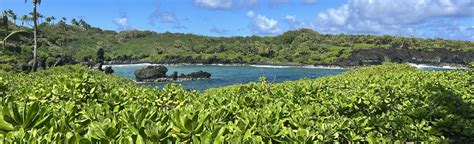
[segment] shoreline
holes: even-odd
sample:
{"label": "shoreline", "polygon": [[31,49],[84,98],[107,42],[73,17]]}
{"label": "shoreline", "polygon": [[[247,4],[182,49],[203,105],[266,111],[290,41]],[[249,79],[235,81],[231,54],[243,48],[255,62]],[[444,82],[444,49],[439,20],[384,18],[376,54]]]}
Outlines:
{"label": "shoreline", "polygon": [[114,67],[118,67],[137,66],[153,66],[157,65],[170,66],[246,66],[262,68],[296,68],[315,69],[351,69],[356,67],[349,67],[333,66],[329,66],[317,65],[319,66],[311,65],[284,65],[276,64],[278,65],[264,64],[210,64],[194,63],[196,64],[188,63],[183,63],[169,64],[151,63],[145,62],[144,63],[140,63],[120,64],[111,64],[103,65],[103,67],[109,66]]}
{"label": "shoreline", "polygon": [[[294,64],[290,63],[288,64],[280,63],[274,64],[270,63],[248,64],[243,63],[223,64],[215,64],[193,63],[183,63],[167,64],[152,62],[133,62],[129,63],[124,63],[104,64],[103,66],[119,67],[136,66],[150,66],[154,65],[175,66],[246,66],[264,68],[294,68],[317,69],[353,69],[359,67],[363,67],[361,66],[347,66],[325,65],[316,65]],[[419,69],[426,68],[430,68],[453,69],[469,69],[469,67],[463,66],[465,65],[454,64],[446,64],[434,65],[426,64],[406,63],[402,63],[418,68]]]}

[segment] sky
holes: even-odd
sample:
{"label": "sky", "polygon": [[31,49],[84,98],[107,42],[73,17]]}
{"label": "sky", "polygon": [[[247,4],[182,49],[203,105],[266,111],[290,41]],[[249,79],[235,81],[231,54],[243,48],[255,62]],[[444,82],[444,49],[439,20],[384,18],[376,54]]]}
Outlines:
{"label": "sky", "polygon": [[[439,38],[474,41],[474,0],[79,0],[43,0],[37,11],[46,16],[65,17],[69,20],[73,18],[83,19],[93,26],[103,29],[120,31],[129,30],[149,30],[159,32],[170,32],[189,33],[212,36],[249,36],[253,35],[264,36],[278,35],[289,30],[304,28],[309,28],[325,34],[356,34],[389,35],[409,37]],[[0,0],[0,11],[11,9],[20,16],[31,12],[32,8],[31,0],[26,3],[22,0]]]}

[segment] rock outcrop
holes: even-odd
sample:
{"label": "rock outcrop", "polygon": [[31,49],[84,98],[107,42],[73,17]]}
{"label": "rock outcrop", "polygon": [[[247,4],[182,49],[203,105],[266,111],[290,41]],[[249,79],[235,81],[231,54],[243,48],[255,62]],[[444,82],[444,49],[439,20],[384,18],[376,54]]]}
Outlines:
{"label": "rock outcrop", "polygon": [[348,66],[352,66],[375,65],[380,64],[384,62],[407,63],[425,64],[432,65],[467,65],[474,60],[474,51],[452,51],[444,49],[434,49],[430,51],[425,50],[403,49],[387,49],[381,48],[375,49],[369,49],[357,50],[353,52],[347,59],[343,59],[337,62],[333,63],[333,65]]}
{"label": "rock outcrop", "polygon": [[138,82],[139,81],[144,81],[152,79],[165,78],[167,77],[166,74],[168,70],[166,67],[162,66],[147,66],[147,67],[143,69],[139,69],[134,72],[135,76]]}
{"label": "rock outcrop", "polygon": [[201,71],[195,72],[188,74],[184,74],[178,75],[178,72],[174,71],[172,75],[168,76],[166,74],[168,70],[166,67],[162,66],[149,66],[143,69],[136,70],[134,74],[135,74],[136,80],[139,82],[171,82],[175,81],[176,82],[189,81],[201,79],[209,79],[211,76],[211,74],[207,72]]}
{"label": "rock outcrop", "polygon": [[197,71],[199,72],[194,72],[186,75],[186,74],[180,76],[179,78],[190,78],[199,79],[203,79],[210,78],[211,76],[211,74],[207,72],[201,71]]}

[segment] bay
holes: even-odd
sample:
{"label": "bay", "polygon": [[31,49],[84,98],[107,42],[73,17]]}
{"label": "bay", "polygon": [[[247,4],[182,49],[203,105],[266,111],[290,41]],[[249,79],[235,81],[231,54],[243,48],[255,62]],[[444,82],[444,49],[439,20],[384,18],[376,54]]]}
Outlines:
{"label": "bay", "polygon": [[[309,79],[339,74],[349,69],[314,67],[310,68],[283,66],[266,66],[236,65],[232,66],[216,65],[167,65],[168,71],[167,75],[171,75],[176,70],[179,74],[183,73],[187,74],[198,71],[205,71],[211,73],[211,78],[193,81],[178,82],[183,88],[201,91],[211,88],[217,88],[237,84],[243,84],[251,82],[256,82],[261,77],[266,77],[268,81],[277,83],[305,78],[311,78]],[[112,67],[117,75],[126,77],[135,80],[134,71],[148,66],[150,64],[138,64],[136,65],[117,65]],[[156,86],[161,88],[169,83],[140,83],[141,85]]]}
{"label": "bay", "polygon": [[[266,77],[269,82],[279,83],[281,82],[295,80],[306,78],[312,79],[327,76],[336,75],[351,69],[322,67],[304,67],[282,66],[249,65],[165,65],[168,69],[167,75],[171,75],[176,70],[180,75],[181,73],[188,74],[192,72],[203,71],[209,72],[212,75],[210,79],[196,80],[197,81],[176,82],[186,89],[192,89],[200,91],[203,91],[210,88],[216,88],[239,84],[243,84],[251,82],[257,82],[260,77]],[[123,76],[135,80],[134,71],[145,67],[152,64],[134,64],[132,65],[112,65],[116,75]],[[450,67],[439,67],[420,65],[411,65],[420,69],[429,71],[448,70],[455,69]],[[170,83],[139,83],[140,85],[155,86],[161,88]]]}

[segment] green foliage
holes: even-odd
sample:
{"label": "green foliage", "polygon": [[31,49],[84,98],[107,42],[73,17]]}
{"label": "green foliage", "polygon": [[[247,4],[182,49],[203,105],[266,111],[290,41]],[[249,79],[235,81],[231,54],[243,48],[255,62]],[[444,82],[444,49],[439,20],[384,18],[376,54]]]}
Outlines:
{"label": "green foliage", "polygon": [[[428,51],[439,49],[446,49],[450,51],[463,51],[470,52],[474,51],[474,42],[469,41],[434,39],[408,38],[388,36],[354,35],[347,35],[343,34],[337,35],[320,34],[310,29],[303,29],[286,32],[279,36],[267,37],[248,36],[244,37],[212,37],[168,32],[162,33],[135,30],[118,32],[94,28],[83,20],[73,19],[69,25],[64,19],[57,23],[43,23],[39,25],[39,44],[38,53],[40,58],[69,56],[78,61],[82,61],[84,57],[92,56],[92,59],[111,61],[151,61],[161,63],[288,63],[318,65],[329,65],[339,61],[348,59],[354,51],[365,49],[412,49]],[[18,62],[9,64],[17,68],[31,60],[31,51],[19,51],[23,48],[31,47],[31,36],[22,36],[11,39],[12,45],[8,48],[15,50],[16,54],[6,53],[0,55],[6,55],[15,56]],[[8,28],[15,30],[31,31],[32,29],[11,23]],[[4,38],[8,34],[0,30],[0,38]],[[106,55],[95,55],[101,48]]]}
{"label": "green foliage", "polygon": [[0,73],[0,139],[6,143],[136,143],[178,142],[193,143],[276,143],[283,142],[300,143],[323,142],[370,142],[374,143],[424,141],[437,142],[472,141],[474,134],[474,97],[473,90],[474,70],[457,70],[445,72],[433,72],[421,71],[406,65],[386,64],[384,65],[357,69],[340,75],[312,80],[308,79],[278,84],[269,83],[262,77],[259,82],[209,90],[202,93],[183,90],[179,85],[171,84],[160,90],[155,88],[139,86],[130,80],[76,66],[58,67],[30,74]]}

